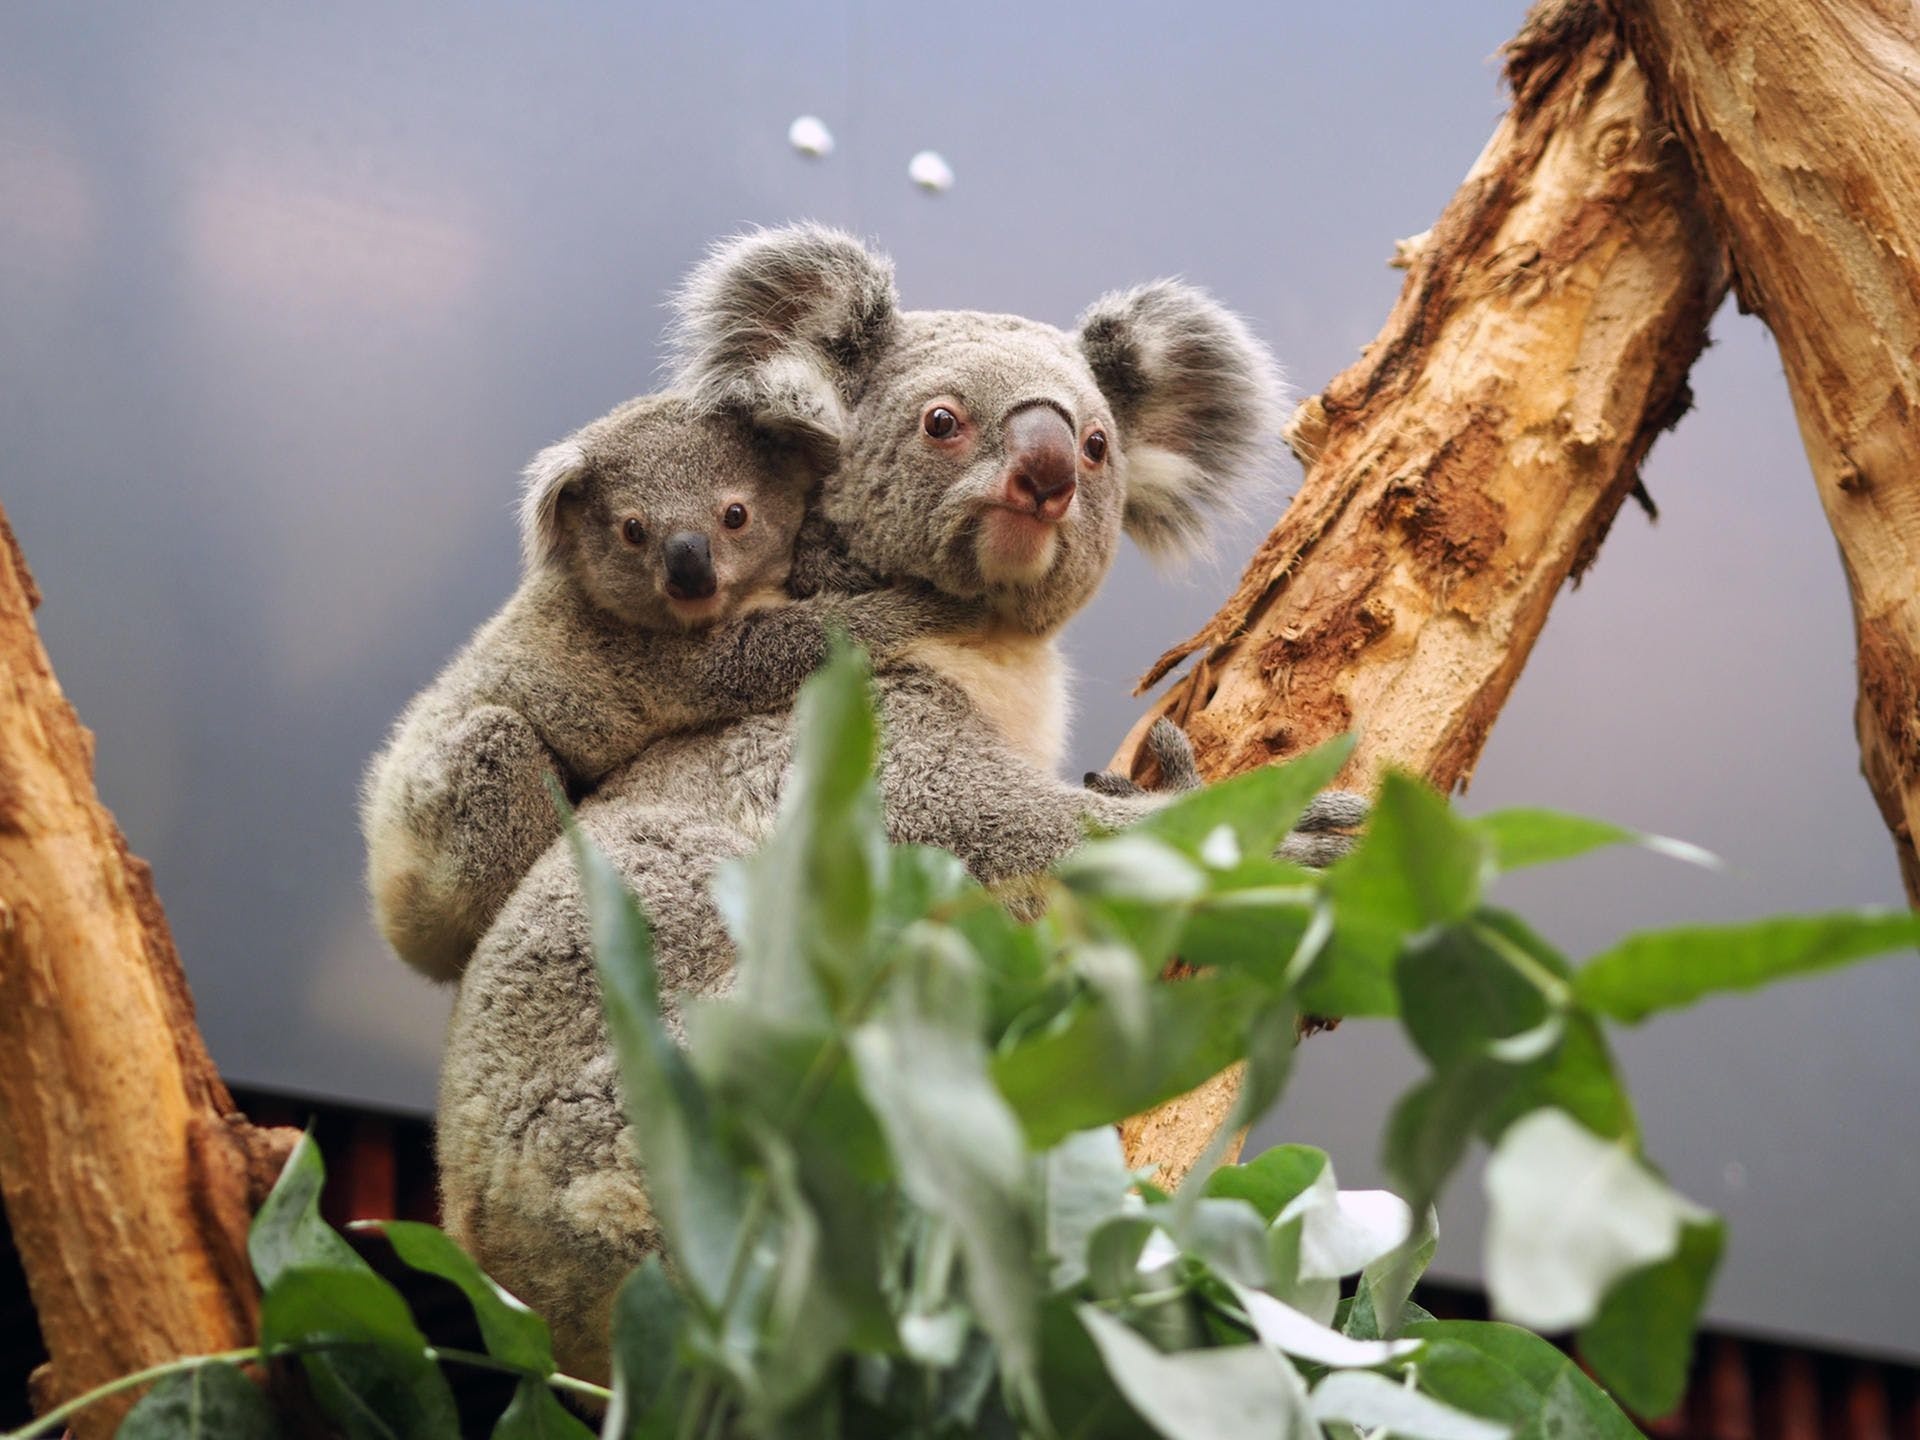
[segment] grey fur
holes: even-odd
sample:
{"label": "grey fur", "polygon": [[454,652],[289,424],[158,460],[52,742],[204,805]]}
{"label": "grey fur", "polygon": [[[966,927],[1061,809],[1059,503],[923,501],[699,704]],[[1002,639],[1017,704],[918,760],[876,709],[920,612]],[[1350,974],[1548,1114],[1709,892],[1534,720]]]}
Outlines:
{"label": "grey fur", "polygon": [[[398,954],[433,979],[453,979],[512,887],[559,832],[548,777],[576,799],[664,733],[787,705],[823,655],[828,628],[838,626],[882,657],[964,616],[964,608],[921,587],[874,589],[817,525],[808,525],[797,565],[794,551],[812,471],[733,416],[701,414],[674,397],[643,397],[545,451],[533,467],[524,511],[529,569],[518,591],[406,711],[370,769],[361,804],[375,921]],[[709,535],[719,589],[691,609],[665,595],[662,544],[669,532]],[[637,547],[620,538],[619,524],[630,515],[644,521],[646,539]],[[731,531],[718,518],[734,502],[748,507],[747,524]],[[865,583],[872,593],[818,593],[827,578],[847,592]],[[787,604],[792,584],[815,598]]]}
{"label": "grey fur", "polygon": [[[1160,775],[1159,792],[1182,793],[1201,788],[1202,782],[1189,738],[1181,728],[1163,716],[1153,722],[1145,738],[1145,746],[1157,765]],[[1150,793],[1126,775],[1116,772],[1089,772],[1083,781],[1087,788],[1111,795],[1137,795]]]}
{"label": "grey fur", "polygon": [[[1062,722],[1053,635],[1105,577],[1125,523],[1159,544],[1192,542],[1199,517],[1230,500],[1277,415],[1264,398],[1278,392],[1264,350],[1212,351],[1243,332],[1218,307],[1188,289],[1139,291],[1091,344],[1112,384],[1123,339],[1140,351],[1123,394],[1109,394],[1088,359],[1088,338],[1006,315],[895,311],[887,265],[845,235],[805,227],[757,234],[719,248],[681,295],[679,384],[715,411],[744,407],[760,425],[811,428],[838,444],[841,464],[822,486],[820,513],[840,532],[849,564],[985,606],[971,630],[875,662],[884,741],[880,780],[889,837],[950,849],[985,883],[1014,882],[1047,869],[1094,827],[1122,829],[1164,801],[1159,795],[1105,795],[1062,783],[1045,757]],[[440,1165],[448,1226],[501,1281],[549,1315],[562,1365],[591,1376],[607,1371],[605,1319],[611,1288],[653,1240],[604,1032],[578,886],[564,848],[543,854],[476,950],[454,1012],[440,1098]],[[773,820],[791,753],[791,715],[769,713],[655,742],[579,807],[580,823],[644,899],[665,992],[712,993],[728,984],[730,957],[707,885],[715,864],[756,844]],[[1081,465],[1071,506],[1021,565],[1007,562],[1024,530],[1000,528],[991,507],[1024,461],[1008,438],[1040,411],[1056,413],[1077,441],[1103,429],[1107,454]],[[1143,452],[1178,459],[1177,490],[1160,464],[1148,519],[1128,517],[1136,423],[1153,436]],[[972,432],[953,444],[932,443],[922,417],[942,396],[963,408]],[[1188,339],[1212,356],[1205,365],[1155,359],[1189,353]]]}

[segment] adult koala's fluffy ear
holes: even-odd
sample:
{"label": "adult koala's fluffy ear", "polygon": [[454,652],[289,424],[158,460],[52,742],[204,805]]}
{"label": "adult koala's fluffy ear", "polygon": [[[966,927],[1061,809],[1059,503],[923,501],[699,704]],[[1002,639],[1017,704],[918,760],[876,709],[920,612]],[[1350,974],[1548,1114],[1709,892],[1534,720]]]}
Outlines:
{"label": "adult koala's fluffy ear", "polygon": [[1273,356],[1241,320],[1200,290],[1177,281],[1161,280],[1097,300],[1080,319],[1079,343],[1100,388],[1114,409],[1127,462],[1126,530],[1142,548],[1157,557],[1181,557],[1200,547],[1208,513],[1227,508],[1258,479],[1278,445],[1285,387]]}
{"label": "adult koala's fluffy ear", "polygon": [[586,455],[577,438],[569,438],[542,449],[523,470],[523,486],[519,511],[522,555],[526,569],[532,570],[559,558],[565,545],[559,514],[563,495],[585,477]]}
{"label": "adult koala's fluffy ear", "polygon": [[757,424],[790,436],[830,461],[848,431],[848,412],[864,372],[884,342],[897,309],[892,264],[846,233],[811,224],[759,230],[721,242],[686,280],[673,302],[678,315],[670,333],[676,382],[701,408],[742,408]]}

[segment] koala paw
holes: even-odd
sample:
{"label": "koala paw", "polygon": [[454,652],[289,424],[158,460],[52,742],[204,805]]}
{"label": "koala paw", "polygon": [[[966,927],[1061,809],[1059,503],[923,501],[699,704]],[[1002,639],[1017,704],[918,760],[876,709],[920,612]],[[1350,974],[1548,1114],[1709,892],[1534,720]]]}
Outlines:
{"label": "koala paw", "polygon": [[1154,722],[1145,738],[1145,746],[1160,770],[1161,783],[1151,792],[1124,775],[1114,772],[1088,772],[1084,779],[1085,788],[1101,794],[1117,796],[1137,796],[1153,793],[1182,793],[1200,788],[1202,784],[1190,741],[1182,729],[1162,716]]}
{"label": "koala paw", "polygon": [[1326,791],[1316,796],[1310,803],[1293,830],[1275,851],[1278,858],[1311,868],[1326,868],[1351,852],[1360,837],[1352,832],[1363,826],[1370,813],[1370,802],[1364,795],[1343,791]]}

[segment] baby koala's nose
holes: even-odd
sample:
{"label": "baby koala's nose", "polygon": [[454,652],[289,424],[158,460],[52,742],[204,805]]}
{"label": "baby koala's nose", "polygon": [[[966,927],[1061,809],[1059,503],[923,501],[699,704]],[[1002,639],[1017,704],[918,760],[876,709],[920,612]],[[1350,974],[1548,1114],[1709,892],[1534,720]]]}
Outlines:
{"label": "baby koala's nose", "polygon": [[673,598],[685,600],[708,598],[715,593],[716,579],[708,539],[703,533],[682,532],[670,536],[665,543],[664,553],[667,578],[666,591]]}
{"label": "baby koala's nose", "polygon": [[1005,481],[1005,496],[1008,504],[1048,521],[1061,520],[1071,503],[1077,486],[1073,429],[1051,406],[1032,405],[1015,412],[1005,423],[1008,462]]}

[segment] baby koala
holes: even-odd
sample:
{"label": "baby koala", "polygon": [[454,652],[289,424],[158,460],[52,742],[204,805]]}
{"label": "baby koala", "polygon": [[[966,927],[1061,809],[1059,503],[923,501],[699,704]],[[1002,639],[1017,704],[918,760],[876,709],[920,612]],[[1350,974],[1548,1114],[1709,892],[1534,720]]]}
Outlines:
{"label": "baby koala", "polygon": [[842,628],[881,665],[918,639],[963,622],[965,606],[919,586],[888,589],[843,559],[821,525],[807,520],[808,495],[821,470],[813,452],[783,443],[730,415],[700,414],[674,395],[634,399],[538,455],[528,468],[521,517],[525,573],[517,592],[406,710],[369,770],[360,805],[374,918],[401,958],[433,979],[453,980],[515,884],[559,832],[548,776],[576,800],[661,735],[786,706],[823,656],[829,629]]}

